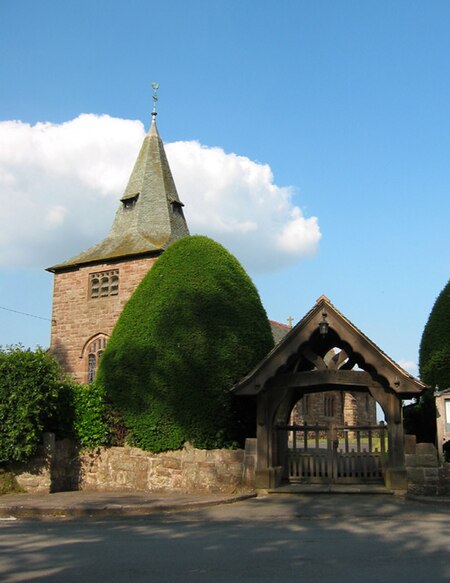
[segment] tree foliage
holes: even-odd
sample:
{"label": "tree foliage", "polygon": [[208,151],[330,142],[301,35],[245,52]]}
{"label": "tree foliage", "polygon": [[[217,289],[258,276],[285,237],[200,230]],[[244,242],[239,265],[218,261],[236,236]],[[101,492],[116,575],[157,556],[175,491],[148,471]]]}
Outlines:
{"label": "tree foliage", "polygon": [[54,432],[57,438],[72,437],[81,447],[94,447],[108,444],[110,440],[110,431],[108,427],[108,410],[102,391],[96,387],[80,385],[66,378],[62,372],[57,362],[51,354],[39,348],[33,351],[19,345],[0,349],[0,463],[24,461],[34,455],[38,446],[42,443],[42,434],[47,431]]}
{"label": "tree foliage", "polygon": [[255,286],[236,259],[217,243],[205,237],[194,236],[179,240],[166,250],[142,281],[125,307],[114,329],[102,358],[96,383],[105,390],[114,407],[122,414],[129,431],[128,439],[132,444],[154,452],[180,448],[187,439],[195,446],[209,448],[223,446],[240,437],[245,411],[230,396],[228,389],[257,363],[274,346],[269,324]]}
{"label": "tree foliage", "polygon": [[419,442],[434,442],[436,435],[436,411],[434,397],[434,391],[436,387],[443,389],[450,387],[450,280],[439,295],[432,309],[423,333],[419,353],[419,368],[421,380],[430,387],[420,398],[416,404],[407,406],[404,411],[405,427],[407,432],[415,434]]}
{"label": "tree foliage", "polygon": [[72,383],[71,388],[72,394],[73,420],[72,433],[75,440],[81,447],[88,448],[98,447],[109,444],[111,437],[111,431],[108,424],[108,411],[103,392],[96,384],[84,385]]}
{"label": "tree foliage", "polygon": [[433,388],[437,386],[442,390],[450,387],[450,280],[439,295],[433,307],[423,333],[421,343],[419,354],[419,366],[421,379],[427,384]]}
{"label": "tree foliage", "polygon": [[22,461],[33,455],[41,441],[42,435],[48,421],[56,411],[56,404],[62,381],[58,364],[50,354],[40,349],[33,351],[24,349],[20,346],[0,348],[0,462],[13,461]]}

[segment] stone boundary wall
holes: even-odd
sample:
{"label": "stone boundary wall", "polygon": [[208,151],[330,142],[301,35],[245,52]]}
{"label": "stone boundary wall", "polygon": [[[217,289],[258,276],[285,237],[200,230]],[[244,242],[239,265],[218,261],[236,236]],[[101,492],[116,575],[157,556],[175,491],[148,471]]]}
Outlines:
{"label": "stone boundary wall", "polygon": [[405,460],[408,482],[408,493],[416,495],[433,496],[450,496],[450,463],[439,463],[436,447],[430,443],[416,443],[415,436],[411,436],[407,435],[405,441]]}
{"label": "stone boundary wall", "polygon": [[39,456],[26,464],[17,464],[9,468],[15,472],[18,483],[29,493],[36,493],[75,490],[100,491],[189,492],[232,493],[240,490],[253,489],[256,457],[256,439],[247,439],[245,450],[198,450],[188,444],[181,450],[155,454],[131,447],[111,447],[79,452],[69,440],[55,442],[51,434],[46,436],[46,444]]}
{"label": "stone boundary wall", "polygon": [[[55,442],[53,434],[45,434],[44,445],[40,448],[36,457],[28,462],[11,464],[7,469],[15,473],[18,484],[28,493],[45,493],[71,490],[110,491],[177,492],[183,493],[192,492],[229,493],[255,488],[256,439],[246,439],[245,450],[198,450],[188,444],[181,450],[157,454],[146,452],[137,448],[125,447],[100,448],[90,451],[79,452],[71,441],[67,440]],[[414,436],[406,436],[405,457],[409,494],[433,496],[450,496],[450,463],[439,464],[436,448],[432,444],[422,443],[416,444]]]}
{"label": "stone boundary wall", "polygon": [[34,493],[47,493],[51,491],[51,473],[50,469],[52,454],[55,445],[53,434],[44,434],[43,445],[38,448],[36,456],[27,462],[16,462],[8,465],[6,469],[14,473],[18,484],[21,488],[27,492]]}

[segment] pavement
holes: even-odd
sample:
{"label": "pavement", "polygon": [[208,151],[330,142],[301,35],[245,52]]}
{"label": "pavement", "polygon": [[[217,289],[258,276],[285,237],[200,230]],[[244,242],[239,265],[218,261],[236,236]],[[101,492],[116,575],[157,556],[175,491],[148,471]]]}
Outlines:
{"label": "pavement", "polygon": [[[62,518],[100,516],[137,516],[193,510],[236,503],[256,497],[256,492],[229,494],[188,493],[108,492],[70,491],[48,494],[31,494],[21,493],[0,496],[0,520],[13,520],[19,518]],[[301,498],[306,496],[317,497],[342,496],[341,501],[349,496],[365,499],[381,494],[388,494],[387,498],[408,499],[424,503],[434,503],[450,509],[450,497],[404,496],[392,496],[393,492],[351,488],[321,490],[304,488],[295,490],[287,488],[260,494],[259,497],[275,499],[297,496]]]}
{"label": "pavement", "polygon": [[257,496],[252,492],[227,495],[200,493],[196,494],[135,492],[103,492],[71,491],[46,494],[31,494],[21,493],[4,495],[0,497],[0,519],[58,517],[62,518],[69,517],[123,515],[146,515],[158,513],[192,510],[242,501]]}

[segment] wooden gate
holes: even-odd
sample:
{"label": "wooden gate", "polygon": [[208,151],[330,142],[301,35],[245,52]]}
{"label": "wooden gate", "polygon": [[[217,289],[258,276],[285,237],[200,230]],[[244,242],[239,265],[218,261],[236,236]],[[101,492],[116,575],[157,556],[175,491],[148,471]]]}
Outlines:
{"label": "wooden gate", "polygon": [[282,431],[286,431],[288,435],[288,443],[285,466],[287,476],[291,482],[315,483],[352,483],[383,482],[383,463],[386,451],[386,427],[383,422],[376,426],[337,426],[332,424],[320,426],[316,425],[290,425],[278,428]]}

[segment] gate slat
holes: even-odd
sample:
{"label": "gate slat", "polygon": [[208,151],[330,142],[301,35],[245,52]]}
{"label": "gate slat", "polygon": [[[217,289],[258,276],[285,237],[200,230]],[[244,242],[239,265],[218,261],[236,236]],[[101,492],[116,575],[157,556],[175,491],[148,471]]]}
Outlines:
{"label": "gate slat", "polygon": [[[377,426],[350,426],[336,427],[330,432],[328,427],[316,425],[312,426],[305,425],[301,426],[293,425],[278,428],[288,432],[289,437],[286,464],[289,479],[310,482],[319,482],[326,483],[333,482],[354,483],[383,481],[383,457],[386,451],[386,433],[384,423]],[[341,449],[334,449],[332,438],[340,435],[344,440]],[[321,442],[321,435],[328,434],[326,449]],[[374,445],[378,436],[380,444],[379,449]]]}

